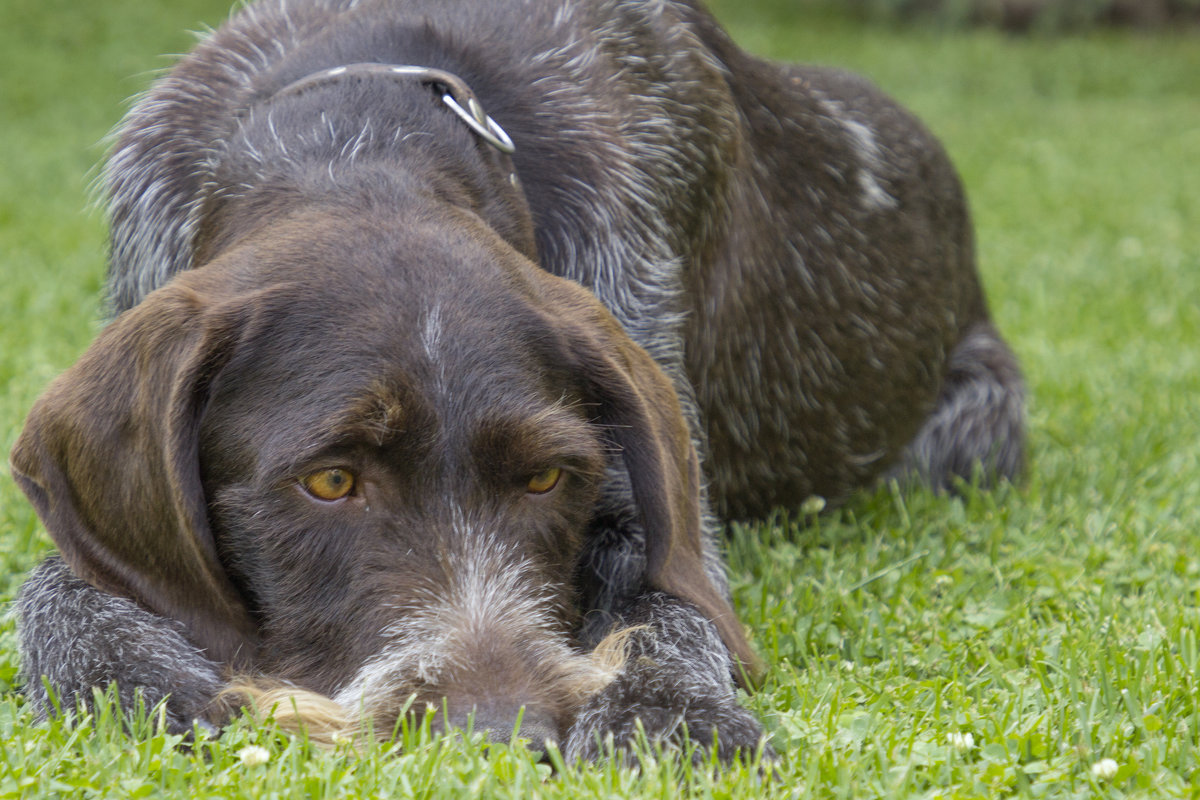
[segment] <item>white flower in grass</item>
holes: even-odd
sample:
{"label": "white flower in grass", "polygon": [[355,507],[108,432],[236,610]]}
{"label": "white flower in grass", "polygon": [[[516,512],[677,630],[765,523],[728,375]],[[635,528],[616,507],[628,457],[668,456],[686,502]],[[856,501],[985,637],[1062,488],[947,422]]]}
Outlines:
{"label": "white flower in grass", "polygon": [[952,732],[948,738],[949,744],[954,748],[960,750],[970,750],[975,746],[973,734],[969,732]]}
{"label": "white flower in grass", "polygon": [[1091,769],[1093,776],[1100,780],[1108,781],[1115,777],[1119,768],[1118,762],[1110,758],[1104,758],[1092,764]]}
{"label": "white flower in grass", "polygon": [[270,759],[270,753],[267,749],[260,746],[251,745],[241,749],[237,754],[244,767],[253,767],[267,763]]}
{"label": "white flower in grass", "polygon": [[812,495],[805,500],[801,505],[801,512],[806,515],[814,515],[818,514],[824,510],[826,506],[826,499],[818,495]]}

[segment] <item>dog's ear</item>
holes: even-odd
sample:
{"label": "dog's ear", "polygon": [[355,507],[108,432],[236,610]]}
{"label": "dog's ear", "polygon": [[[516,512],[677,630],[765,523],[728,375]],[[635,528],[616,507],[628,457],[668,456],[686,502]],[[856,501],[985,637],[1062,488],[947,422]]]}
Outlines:
{"label": "dog's ear", "polygon": [[239,595],[221,565],[209,526],[198,461],[198,434],[213,383],[242,336],[249,303],[213,310],[202,294],[175,283],[155,293],[110,324],[72,368],[55,380],[35,405],[11,454],[12,471],[74,573],[96,587],[134,600],[155,613],[184,622],[192,640],[210,659],[237,665],[254,654],[255,627]]}
{"label": "dog's ear", "polygon": [[705,560],[701,524],[699,463],[677,395],[669,378],[645,351],[637,346],[594,298],[572,285],[570,289],[572,307],[566,318],[586,321],[569,331],[572,367],[584,380],[588,399],[596,402],[606,437],[618,448],[626,468],[645,536],[647,582],[653,587],[694,604],[715,625],[738,666],[736,678],[741,682],[758,677],[761,667],[728,600],[709,575]]}

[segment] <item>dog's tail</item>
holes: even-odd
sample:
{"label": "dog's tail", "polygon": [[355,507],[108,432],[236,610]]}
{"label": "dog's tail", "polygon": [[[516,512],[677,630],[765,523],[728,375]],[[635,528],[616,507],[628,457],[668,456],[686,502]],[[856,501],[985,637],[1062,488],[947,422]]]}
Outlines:
{"label": "dog's tail", "polygon": [[938,490],[952,490],[959,480],[993,484],[999,479],[1014,479],[1023,469],[1025,448],[1024,417],[1024,382],[1015,356],[990,323],[982,322],[971,327],[950,354],[948,371],[935,409],[908,447],[890,477],[915,477]]}

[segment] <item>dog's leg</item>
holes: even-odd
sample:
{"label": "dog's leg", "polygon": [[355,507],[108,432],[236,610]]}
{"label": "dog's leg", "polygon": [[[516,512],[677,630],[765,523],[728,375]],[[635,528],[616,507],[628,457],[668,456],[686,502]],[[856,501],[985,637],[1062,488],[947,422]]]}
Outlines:
{"label": "dog's leg", "polygon": [[103,689],[115,682],[121,707],[128,713],[135,709],[139,696],[148,709],[166,698],[167,731],[181,734],[191,732],[194,724],[215,732],[214,722],[205,718],[206,708],[223,687],[218,666],[205,658],[185,638],[178,623],[145,611],[131,601],[102,592],[73,575],[60,557],[52,556],[38,566],[24,584],[16,601],[18,644],[25,697],[40,720],[56,710],[46,689],[47,684],[64,708],[71,708],[78,699],[90,704],[92,687]]}
{"label": "dog's leg", "polygon": [[[608,635],[631,629],[626,640],[626,660],[613,681],[585,703],[569,731],[563,750],[567,758],[589,760],[601,757],[610,745],[620,752],[635,740],[639,722],[649,740],[678,746],[686,729],[689,738],[703,749],[711,746],[716,732],[719,758],[729,761],[736,753],[753,754],[764,734],[761,725],[750,712],[740,706],[734,686],[735,665],[714,624],[687,602],[645,586],[644,536],[632,507],[620,502],[621,490],[609,494],[610,507],[595,523],[580,571],[584,615],[579,637],[584,648],[594,648]],[[720,591],[728,593],[724,568],[714,543],[706,539],[705,568]]]}
{"label": "dog's leg", "polygon": [[727,761],[739,753],[753,755],[763,736],[763,729],[753,715],[739,704],[732,680],[733,664],[713,624],[685,602],[659,592],[647,592],[618,613],[622,625],[633,626],[626,643],[627,661],[612,682],[584,705],[569,732],[564,751],[569,759],[596,760],[611,746],[619,751],[636,740],[639,723],[649,741],[678,746],[684,734],[700,746],[699,755],[712,745],[716,733],[718,758]]}
{"label": "dog's leg", "polygon": [[1016,358],[989,322],[972,327],[951,353],[948,372],[935,409],[906,450],[901,461],[889,476],[902,479],[913,476],[938,489],[951,490],[956,479],[971,480],[976,469],[982,468],[982,478],[986,481],[1015,477],[1023,466],[1024,437],[1023,422],[1024,386]]}

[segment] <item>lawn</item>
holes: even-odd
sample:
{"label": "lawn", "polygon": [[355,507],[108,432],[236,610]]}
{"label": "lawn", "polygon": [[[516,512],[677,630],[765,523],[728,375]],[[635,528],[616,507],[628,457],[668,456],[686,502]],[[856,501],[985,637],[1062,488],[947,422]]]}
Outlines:
{"label": "lawn", "polygon": [[[1189,796],[1200,775],[1200,376],[1200,38],[1107,33],[1019,40],[997,34],[856,28],[836,19],[799,17],[778,0],[747,12],[744,1],[722,0],[718,8],[742,45],[765,56],[840,64],[866,73],[920,114],[943,139],[964,175],[977,223],[980,260],[997,322],[1023,360],[1030,389],[1030,468],[1020,485],[954,498],[884,488],[820,519],[784,518],[732,531],[729,550],[737,604],[769,669],[765,686],[748,700],[766,722],[781,758],[774,778],[754,769],[686,770],[669,757],[648,758],[639,771],[608,764],[552,772],[520,750],[435,739],[410,731],[404,747],[330,752],[245,720],[189,749],[147,721],[132,738],[106,713],[33,725],[16,692],[13,621],[0,625],[0,797],[74,796],[135,797],[796,797]],[[7,454],[32,403],[51,378],[70,364],[99,330],[105,239],[103,215],[89,206],[89,187],[105,136],[133,94],[192,41],[185,31],[221,21],[229,0],[0,0],[0,450]],[[0,596],[7,604],[28,568],[50,548],[44,532],[4,467],[0,476]]]}

